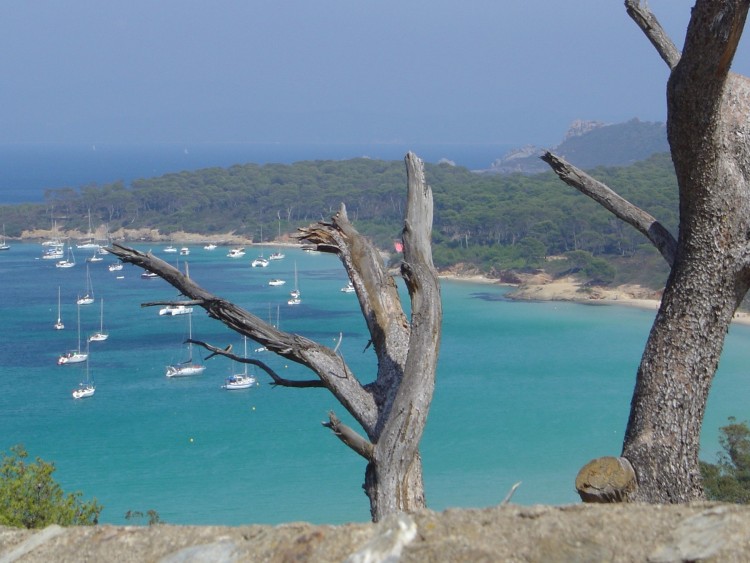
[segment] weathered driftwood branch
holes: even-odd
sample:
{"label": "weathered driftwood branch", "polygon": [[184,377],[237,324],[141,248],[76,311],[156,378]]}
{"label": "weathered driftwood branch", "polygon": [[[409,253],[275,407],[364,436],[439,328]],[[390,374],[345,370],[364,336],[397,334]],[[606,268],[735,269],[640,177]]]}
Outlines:
{"label": "weathered driftwood branch", "polygon": [[360,235],[349,221],[344,204],[330,222],[321,222],[301,230],[298,238],[319,250],[336,254],[342,262],[355,289],[377,359],[377,374],[372,383],[363,386],[351,372],[338,351],[320,345],[301,336],[283,332],[230,302],[210,294],[176,269],[157,257],[115,244],[110,251],[121,259],[154,272],[231,329],[265,346],[268,350],[309,368],[317,374],[319,381],[292,381],[282,378],[262,362],[237,358],[230,350],[195,341],[213,353],[257,365],[266,371],[276,384],[288,387],[326,387],[361,426],[369,439],[365,439],[331,413],[325,426],[331,429],[345,444],[368,460],[364,486],[370,501],[373,520],[394,512],[419,510],[425,506],[419,443],[422,436],[434,390],[434,380],[440,340],[442,312],[438,279],[431,257],[432,193],[425,181],[423,162],[410,152],[406,157],[407,173],[407,212],[403,227],[404,261],[401,270],[411,301],[411,317],[407,321],[394,278],[389,273],[379,252],[368,239]]}
{"label": "weathered driftwood branch", "polygon": [[681,57],[681,53],[664,30],[654,15],[641,0],[626,0],[625,4],[627,12],[644,33],[671,70],[675,68]]}
{"label": "weathered driftwood branch", "polygon": [[325,387],[322,381],[318,380],[292,380],[282,377],[272,368],[262,361],[254,358],[247,358],[243,356],[239,356],[230,351],[231,347],[222,349],[202,341],[194,339],[189,339],[185,342],[189,342],[203,347],[213,353],[203,359],[205,361],[216,355],[221,355],[237,362],[257,366],[271,377],[274,386],[280,386],[294,388],[321,388]]}
{"label": "weathered driftwood branch", "polygon": [[[319,251],[333,253],[339,257],[355,289],[359,304],[368,329],[379,366],[378,374],[372,389],[377,393],[384,389],[398,384],[406,353],[410,328],[403,309],[395,281],[386,269],[379,251],[365,238],[360,235],[348,219],[346,208],[343,204],[330,222],[321,222],[299,230],[297,237],[304,243],[314,244]],[[371,437],[374,428],[366,429]]]}
{"label": "weathered driftwood branch", "polygon": [[550,152],[546,152],[540,159],[548,163],[561,180],[600,204],[620,219],[634,227],[651,241],[671,267],[674,262],[677,245],[677,241],[669,231],[651,215],[624,199],[604,184],[596,180],[581,170]]}
{"label": "weathered driftwood branch", "polygon": [[351,428],[340,421],[333,411],[328,411],[329,420],[322,423],[323,426],[329,428],[340,440],[354,451],[369,461],[373,460],[374,445],[370,442],[361,436]]}
{"label": "weathered driftwood branch", "polygon": [[[109,251],[124,262],[134,264],[155,273],[174,287],[183,295],[195,301],[213,318],[217,319],[233,330],[265,346],[268,350],[307,367],[317,374],[323,386],[329,389],[339,401],[359,422],[373,425],[376,418],[376,408],[372,393],[361,385],[348,368],[342,365],[341,358],[330,349],[302,336],[284,332],[231,302],[222,299],[210,293],[198,285],[190,278],[171,265],[150,253],[145,253],[113,242]],[[274,382],[280,385],[299,386],[277,376]]]}

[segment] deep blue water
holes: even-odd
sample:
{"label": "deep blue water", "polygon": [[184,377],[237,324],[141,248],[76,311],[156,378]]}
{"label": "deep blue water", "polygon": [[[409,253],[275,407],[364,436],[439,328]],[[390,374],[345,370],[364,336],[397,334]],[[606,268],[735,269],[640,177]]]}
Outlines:
{"label": "deep blue water", "polygon": [[[85,288],[86,272],[80,251],[77,266],[65,271],[40,258],[40,245],[16,243],[0,256],[0,450],[23,442],[31,454],[57,463],[57,477],[66,490],[80,490],[85,498],[96,497],[105,507],[101,522],[123,523],[126,510],[156,510],[166,522],[198,524],[276,523],[297,520],[332,523],[369,519],[368,504],[361,488],[366,464],[320,425],[331,408],[350,423],[342,408],[324,390],[272,388],[263,374],[257,388],[234,392],[219,389],[223,379],[236,367],[222,357],[209,360],[203,376],[172,381],[163,375],[166,364],[181,359],[187,327],[184,317],[165,318],[140,303],[174,298],[176,292],[161,280],[142,280],[136,267],[126,265],[119,279],[106,269],[112,257],[90,267],[96,298],[103,298],[108,341],[92,345],[90,370],[98,391],[90,400],[74,401],[69,394],[85,374],[82,366],[56,366],[57,355],[76,345],[76,298]],[[515,481],[523,481],[512,500],[520,504],[577,502],[573,484],[577,470],[594,456],[619,454],[638,362],[654,313],[625,307],[508,301],[501,286],[443,282],[444,325],[435,396],[422,446],[427,500],[432,509],[487,506],[500,502]],[[342,333],[341,353],[357,377],[370,381],[375,363],[355,296],[338,291],[345,283],[343,268],[334,257],[286,249],[287,258],[264,269],[250,268],[254,248],[241,260],[226,259],[226,247],[209,252],[195,245],[189,258],[191,276],[209,290],[293,331],[333,346]],[[750,347],[748,326],[732,326],[709,403],[703,434],[704,459],[715,460],[718,428],[731,416],[748,419]],[[193,317],[193,335],[221,346],[231,343],[241,350],[240,339],[200,310]],[[285,305],[296,261],[304,303],[297,308]],[[87,335],[99,327],[99,307],[82,307],[82,332]],[[300,368],[269,355],[267,362],[288,377],[311,377]],[[58,286],[62,292],[64,331],[55,331]],[[285,278],[288,285],[277,289],[266,284],[269,277]]]}
{"label": "deep blue water", "polygon": [[44,189],[68,187],[77,188],[86,185],[123,181],[127,185],[134,179],[159,176],[166,173],[217,166],[222,167],[247,163],[291,163],[299,161],[325,159],[338,160],[362,157],[390,160],[402,160],[408,150],[416,152],[424,161],[434,163],[444,158],[471,169],[484,169],[510,149],[510,145],[432,145],[366,144],[353,145],[319,144],[315,145],[263,144],[229,145],[154,145],[132,146],[98,145],[0,145],[0,204],[43,201]]}

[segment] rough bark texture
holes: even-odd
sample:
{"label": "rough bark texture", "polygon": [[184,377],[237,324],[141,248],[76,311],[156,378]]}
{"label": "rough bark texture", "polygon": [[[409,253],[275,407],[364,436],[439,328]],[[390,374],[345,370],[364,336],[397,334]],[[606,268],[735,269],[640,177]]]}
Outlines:
{"label": "rough bark texture", "polygon": [[[658,503],[682,503],[702,497],[698,460],[700,433],[709,391],[732,316],[750,287],[748,248],[750,237],[750,157],[748,145],[750,138],[750,86],[746,78],[728,72],[746,20],[749,2],[737,0],[714,1],[698,0],[693,10],[682,55],[678,54],[648,9],[635,0],[626,0],[626,8],[672,69],[667,88],[668,114],[668,137],[679,186],[680,204],[679,236],[671,261],[658,241],[649,236],[672,267],[661,303],[639,367],[622,454],[635,468],[638,487],[627,499]],[[601,202],[585,181],[575,187]],[[561,176],[569,184],[572,176]]]}
{"label": "rough bark texture", "polygon": [[[364,487],[370,499],[372,516],[375,521],[395,511],[412,512],[425,506],[419,446],[432,398],[441,331],[442,312],[438,276],[431,259],[432,192],[425,180],[423,162],[410,152],[405,158],[407,171],[407,209],[403,232],[404,260],[401,270],[411,298],[411,320],[404,314],[395,280],[388,273],[377,249],[352,226],[343,205],[330,222],[321,222],[301,230],[298,238],[322,251],[339,256],[354,286],[377,359],[377,375],[372,383],[363,386],[336,351],[298,335],[283,332],[232,303],[213,295],[193,282],[189,277],[157,257],[116,244],[109,250],[122,260],[156,273],[211,316],[276,353],[313,371],[318,379],[306,381],[294,381],[279,377],[271,368],[256,360],[249,361],[265,370],[277,385],[288,387],[326,387],[363,428],[366,438],[344,424],[331,412],[325,425],[345,444],[368,461]],[[207,343],[193,340],[214,353],[243,361],[232,353]]]}

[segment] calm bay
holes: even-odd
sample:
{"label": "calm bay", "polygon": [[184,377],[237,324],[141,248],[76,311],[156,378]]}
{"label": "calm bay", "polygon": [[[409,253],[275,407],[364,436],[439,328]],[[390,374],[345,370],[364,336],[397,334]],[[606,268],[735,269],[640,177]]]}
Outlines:
{"label": "calm bay", "polygon": [[[104,327],[110,334],[108,341],[91,344],[90,373],[98,388],[94,397],[76,401],[70,394],[84,376],[83,366],[56,366],[57,355],[76,347],[76,298],[86,289],[86,254],[79,250],[75,268],[56,269],[53,261],[41,260],[41,245],[17,242],[0,256],[0,358],[0,448],[23,443],[32,455],[56,462],[56,477],[67,491],[80,490],[85,498],[96,497],[105,507],[99,521],[123,524],[125,512],[155,510],[165,522],[191,524],[277,523],[298,520],[332,524],[369,518],[368,503],[361,488],[365,464],[319,424],[331,409],[351,423],[342,408],[323,390],[274,388],[261,372],[258,387],[230,392],[220,388],[224,378],[240,367],[223,358],[209,359],[204,375],[174,380],[164,377],[165,366],[182,358],[188,326],[185,317],[159,317],[157,308],[140,308],[142,302],[175,299],[175,290],[161,280],[142,280],[139,269],[128,265],[120,272],[108,272],[113,256],[89,266],[97,304],[81,307],[82,339],[99,328],[99,299],[104,298]],[[590,306],[563,302],[527,303],[505,299],[506,287],[457,281],[443,281],[444,326],[435,397],[422,446],[428,505],[434,509],[487,506],[500,502],[514,483],[522,482],[512,501],[522,504],[578,502],[572,482],[578,469],[592,457],[619,454],[637,366],[655,312],[620,306]],[[347,278],[336,257],[286,248],[286,258],[265,268],[250,268],[250,260],[269,247],[250,247],[242,260],[228,259],[225,246],[210,252],[192,244],[189,260],[191,276],[207,289],[288,330],[333,346],[342,335],[341,353],[361,381],[370,381],[375,369],[373,351],[363,351],[369,339],[354,295],[340,292]],[[729,333],[704,423],[702,458],[713,462],[718,448],[718,429],[731,416],[748,419],[750,327],[735,324]],[[241,351],[241,339],[197,308],[192,320],[194,337]],[[255,354],[288,377],[309,378],[313,374],[262,351]],[[298,307],[286,304],[296,262],[303,301]],[[58,286],[61,293],[64,331],[55,331]],[[155,244],[153,252],[170,261],[178,260]],[[285,278],[286,286],[268,287],[269,278]]]}

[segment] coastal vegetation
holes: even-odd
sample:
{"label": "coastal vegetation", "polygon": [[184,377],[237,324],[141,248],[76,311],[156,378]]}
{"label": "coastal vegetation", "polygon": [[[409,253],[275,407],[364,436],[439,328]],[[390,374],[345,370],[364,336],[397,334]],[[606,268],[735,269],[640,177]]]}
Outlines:
{"label": "coastal vegetation", "polygon": [[750,428],[746,422],[737,422],[736,418],[729,416],[728,424],[720,428],[720,435],[719,440],[722,450],[718,455],[718,463],[714,464],[702,461],[700,465],[704,490],[708,499],[725,502],[746,504],[750,503]]}
{"label": "coastal vegetation", "polygon": [[80,492],[66,494],[52,476],[55,470],[55,465],[38,458],[32,462],[27,461],[28,453],[22,445],[17,445],[10,448],[10,454],[3,452],[0,467],[0,525],[30,528],[41,528],[53,524],[66,526],[75,525],[92,525],[97,523],[99,515],[103,507],[97,503],[96,499],[86,502],[82,501]]}
{"label": "coastal vegetation", "polygon": [[[178,173],[134,181],[129,187],[120,182],[99,186],[47,190],[44,204],[26,204],[0,207],[0,220],[6,227],[7,236],[19,236],[25,231],[50,228],[55,223],[60,230],[87,233],[89,211],[95,226],[105,225],[111,234],[122,233],[121,229],[156,229],[167,238],[181,231],[215,236],[230,233],[256,241],[282,238],[313,221],[329,218],[344,201],[353,225],[382,249],[393,250],[393,241],[399,238],[405,203],[403,162],[360,159],[340,161],[309,161],[292,164],[248,164]],[[433,259],[438,270],[472,271],[500,277],[503,272],[545,269],[555,274],[571,274],[602,283],[636,283],[657,289],[663,286],[668,271],[653,248],[633,229],[612,218],[603,209],[575,191],[563,187],[553,173],[529,175],[478,174],[449,164],[425,165],[434,196]],[[631,201],[658,216],[670,228],[676,228],[678,217],[676,177],[668,154],[658,154],[627,167],[601,167],[590,171]]]}

